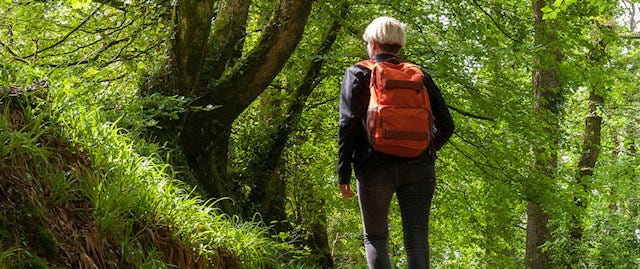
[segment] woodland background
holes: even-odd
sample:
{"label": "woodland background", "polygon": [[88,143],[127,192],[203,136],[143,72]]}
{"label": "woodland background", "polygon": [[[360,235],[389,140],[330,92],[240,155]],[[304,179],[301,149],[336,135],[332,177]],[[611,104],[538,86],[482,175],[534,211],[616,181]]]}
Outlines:
{"label": "woodland background", "polygon": [[[424,66],[439,86],[453,114],[457,132],[439,153],[437,185],[430,223],[431,264],[436,268],[640,268],[640,161],[638,154],[640,131],[639,39],[640,3],[636,0],[554,0],[370,1],[128,0],[62,1],[0,0],[0,268],[366,268],[357,201],[339,197],[336,176],[338,96],[344,69],[367,56],[361,37],[364,27],[378,15],[394,16],[407,24],[408,42],[400,57]],[[391,211],[390,246],[394,267],[405,267],[399,212]]]}

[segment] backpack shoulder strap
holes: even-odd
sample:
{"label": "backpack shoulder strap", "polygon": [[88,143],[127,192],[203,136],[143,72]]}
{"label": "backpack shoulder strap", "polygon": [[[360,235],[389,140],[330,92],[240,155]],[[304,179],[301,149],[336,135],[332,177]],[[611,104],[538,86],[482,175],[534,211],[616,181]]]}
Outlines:
{"label": "backpack shoulder strap", "polygon": [[358,65],[368,68],[369,70],[373,70],[373,69],[376,64],[376,62],[374,60],[370,59],[366,60],[363,60],[355,64]]}
{"label": "backpack shoulder strap", "polygon": [[420,70],[421,70],[421,67],[418,65],[413,63],[407,62],[403,62],[404,65],[408,67],[411,67],[416,68]]}

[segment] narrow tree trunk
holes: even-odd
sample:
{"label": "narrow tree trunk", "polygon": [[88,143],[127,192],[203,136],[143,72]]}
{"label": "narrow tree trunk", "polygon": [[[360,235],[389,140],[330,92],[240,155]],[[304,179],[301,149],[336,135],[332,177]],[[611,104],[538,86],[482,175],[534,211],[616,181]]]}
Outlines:
{"label": "narrow tree trunk", "polygon": [[[309,96],[321,80],[320,72],[326,60],[322,56],[329,53],[341,29],[340,18],[344,18],[348,10],[348,5],[344,4],[338,15],[320,40],[324,40],[312,54],[319,56],[308,65],[305,71],[305,75],[300,84],[294,89],[283,119],[279,120],[275,133],[271,136],[272,138],[262,156],[257,156],[248,164],[248,174],[253,178],[248,180],[254,184],[249,195],[249,202],[253,204],[250,212],[245,212],[246,217],[260,212],[263,218],[268,224],[272,221],[281,221],[287,219],[285,207],[287,197],[285,193],[287,184],[286,179],[281,174],[276,172],[282,161],[282,154],[291,135],[297,127]],[[310,224],[301,224],[311,231],[309,245],[321,260],[324,268],[333,267],[333,262],[331,258],[326,229],[326,216],[323,210],[321,216],[315,216],[311,219],[324,219]],[[276,231],[289,228],[284,225],[276,226]],[[316,208],[323,208],[324,204],[315,204]],[[310,184],[305,188],[314,188]],[[317,199],[308,199],[317,202]]]}
{"label": "narrow tree trunk", "polygon": [[602,118],[597,112],[598,107],[602,106],[604,99],[600,96],[592,89],[590,93],[588,109],[589,115],[585,120],[585,132],[582,145],[582,151],[579,162],[577,174],[575,180],[577,194],[574,195],[574,202],[577,208],[576,214],[572,217],[572,227],[570,233],[570,246],[568,250],[571,256],[567,268],[582,268],[585,266],[581,259],[582,254],[579,251],[584,231],[584,227],[582,225],[583,219],[589,204],[589,193],[591,189],[591,180],[600,149],[600,145]]}
{"label": "narrow tree trunk", "polygon": [[562,59],[562,55],[554,49],[556,40],[555,35],[551,22],[542,19],[543,12],[541,10],[545,5],[545,0],[533,0],[532,5],[534,23],[534,44],[542,48],[534,54],[534,64],[532,78],[534,96],[536,100],[533,108],[534,114],[539,118],[540,128],[536,131],[540,137],[533,145],[533,169],[530,180],[536,187],[528,190],[527,197],[528,204],[527,209],[527,232],[525,264],[526,268],[553,268],[547,253],[543,251],[542,246],[551,239],[551,233],[548,224],[550,217],[543,207],[543,196],[551,192],[557,168],[557,147],[559,140],[559,114],[562,104],[561,85],[559,75],[558,66]]}
{"label": "narrow tree trunk", "polygon": [[[587,110],[587,117],[585,120],[585,129],[582,144],[582,152],[579,160],[575,183],[578,188],[575,188],[577,193],[574,196],[574,202],[577,208],[577,213],[573,216],[570,234],[570,246],[569,251],[571,258],[567,268],[580,268],[584,267],[581,256],[583,255],[579,251],[584,231],[583,223],[583,219],[589,204],[589,193],[591,189],[591,180],[593,173],[600,151],[600,147],[602,123],[602,117],[598,114],[604,103],[604,98],[597,93],[603,87],[602,83],[597,82],[589,86],[589,96]],[[601,61],[605,55],[605,50],[607,45],[603,39],[595,41],[590,49],[589,56],[590,65],[597,71],[604,65]],[[594,76],[598,76],[597,72]]]}
{"label": "narrow tree trunk", "polygon": [[[590,189],[589,182],[589,178],[593,175],[593,171],[600,151],[600,146],[602,122],[602,118],[598,113],[598,109],[601,108],[604,102],[604,98],[596,93],[594,89],[590,91],[588,110],[589,115],[585,120],[585,132],[582,145],[582,152],[578,166],[578,174],[576,178],[576,184],[582,187],[582,190],[586,192]],[[584,208],[588,206],[588,201],[585,199],[578,199],[578,205]]]}
{"label": "narrow tree trunk", "polygon": [[[291,134],[298,125],[307,100],[309,96],[316,87],[320,79],[320,72],[325,62],[325,58],[320,56],[328,54],[340,31],[341,25],[337,17],[322,38],[323,41],[313,55],[318,55],[319,57],[311,62],[305,72],[305,75],[300,85],[296,87],[289,103],[284,119],[279,121],[276,133],[271,136],[272,137],[265,154],[254,159],[248,166],[249,174],[255,177],[250,181],[254,182],[255,188],[253,188],[249,196],[249,200],[257,205],[257,211],[263,213],[270,213],[267,221],[278,220],[284,220],[286,217],[284,210],[285,196],[281,194],[285,190],[286,182],[279,182],[286,179],[274,174],[280,163],[282,154]],[[347,9],[345,8],[341,13],[343,17]]]}
{"label": "narrow tree trunk", "polygon": [[311,232],[309,240],[310,246],[314,253],[318,256],[317,263],[319,265],[323,268],[334,268],[334,265],[329,245],[329,241],[327,229],[327,216],[325,208],[326,201],[321,198],[317,205],[319,209],[319,216],[315,216],[313,223],[311,224],[310,231]]}

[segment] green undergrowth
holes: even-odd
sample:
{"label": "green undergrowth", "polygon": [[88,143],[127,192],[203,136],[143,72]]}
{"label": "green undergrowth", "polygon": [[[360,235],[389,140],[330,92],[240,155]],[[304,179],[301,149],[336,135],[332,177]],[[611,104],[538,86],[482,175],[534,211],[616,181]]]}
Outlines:
{"label": "green undergrowth", "polygon": [[[142,104],[112,96],[97,97],[97,84],[85,87],[73,81],[60,81],[38,92],[40,96],[25,97],[22,105],[10,107],[11,100],[5,92],[0,103],[2,108],[0,162],[3,173],[1,194],[7,195],[7,199],[0,207],[0,268],[63,268],[95,265],[100,268],[267,268],[288,267],[304,254],[296,250],[282,238],[271,236],[264,225],[224,214],[216,206],[217,201],[200,198],[191,186],[176,179],[175,171],[163,160],[169,157],[160,155],[162,147],[140,139],[135,128],[144,128],[146,123]],[[19,113],[21,123],[12,123]],[[11,186],[11,194],[7,194],[7,186]]]}

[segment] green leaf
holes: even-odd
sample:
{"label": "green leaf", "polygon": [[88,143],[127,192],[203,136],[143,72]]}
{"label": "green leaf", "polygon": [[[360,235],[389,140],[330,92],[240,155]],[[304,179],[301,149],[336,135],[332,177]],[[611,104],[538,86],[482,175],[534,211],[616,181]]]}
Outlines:
{"label": "green leaf", "polygon": [[551,12],[555,9],[552,9],[552,8],[548,6],[543,6],[545,7],[541,8],[541,11],[546,14]]}
{"label": "green leaf", "polygon": [[82,9],[86,8],[90,6],[90,2],[88,1],[72,1],[71,5],[72,9]]}
{"label": "green leaf", "polygon": [[555,9],[548,13],[544,13],[543,15],[543,19],[545,20],[550,19],[548,20],[553,20],[557,18],[558,15],[560,10],[559,9]]}

